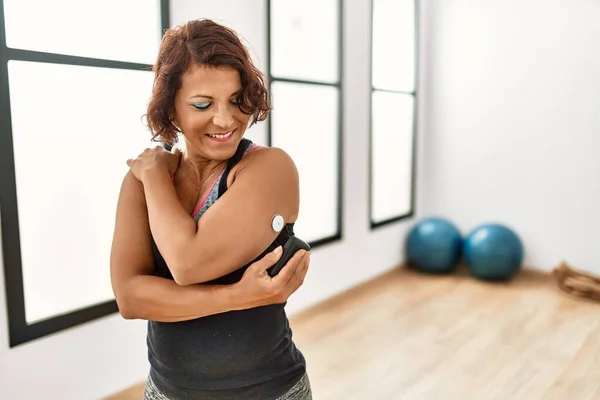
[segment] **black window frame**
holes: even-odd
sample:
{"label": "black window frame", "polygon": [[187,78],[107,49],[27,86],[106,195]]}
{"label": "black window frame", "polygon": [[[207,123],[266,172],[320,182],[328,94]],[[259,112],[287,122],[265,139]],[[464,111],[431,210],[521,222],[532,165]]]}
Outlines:
{"label": "black window frame", "polygon": [[[370,81],[369,116],[369,163],[368,168],[369,190],[368,211],[370,230],[372,231],[391,224],[414,217],[416,212],[416,206],[417,156],[418,122],[419,78],[419,47],[420,43],[419,36],[419,0],[414,0],[414,35],[415,40],[414,53],[414,90],[410,92],[394,90],[376,89],[373,85],[373,37],[374,15],[374,0],[370,0],[371,10],[370,45],[369,44],[370,53],[369,61]],[[373,109],[372,100],[374,92],[387,92],[413,96],[412,147],[410,209],[407,213],[398,215],[379,221],[374,221],[372,209],[373,203],[373,182],[372,178],[373,170]]]}
{"label": "black window frame", "polygon": [[[337,0],[338,14],[338,43],[337,47],[338,55],[338,63],[337,67],[338,75],[338,80],[334,83],[328,83],[320,81],[287,78],[274,76],[271,71],[272,48],[271,43],[272,28],[271,23],[271,16],[272,0],[267,0],[267,30],[266,34],[267,40],[267,75],[270,94],[272,93],[271,89],[273,82],[280,82],[296,84],[318,85],[337,88],[338,94],[337,137],[338,144],[336,149],[337,165],[337,205],[336,209],[337,215],[337,226],[336,233],[332,235],[310,241],[309,244],[312,249],[342,240],[343,236],[343,210],[344,186],[343,182],[344,176],[343,172],[344,160],[343,147],[344,149],[343,132],[344,128],[343,124],[344,106],[344,76],[343,72],[344,54],[343,46],[344,34],[344,11],[343,0]],[[272,147],[272,121],[270,115],[267,121],[267,135],[268,145]],[[276,113],[277,109],[273,109],[270,114]]]}
{"label": "black window frame", "polygon": [[[78,326],[118,312],[118,308],[115,299],[62,314],[29,324],[26,319],[25,301],[19,229],[18,209],[12,131],[10,96],[9,92],[8,61],[13,60],[117,69],[149,71],[152,65],[119,61],[7,48],[4,12],[4,1],[0,0],[0,89],[0,161],[0,213],[1,222],[0,231],[2,239],[5,286],[10,348]],[[160,34],[170,27],[169,0],[160,0]]]}

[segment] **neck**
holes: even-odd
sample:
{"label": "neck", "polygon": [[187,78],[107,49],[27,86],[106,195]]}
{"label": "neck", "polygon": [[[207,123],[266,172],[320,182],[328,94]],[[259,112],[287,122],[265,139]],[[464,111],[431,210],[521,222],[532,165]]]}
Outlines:
{"label": "neck", "polygon": [[215,177],[226,165],[226,161],[218,160],[210,160],[202,157],[191,155],[186,153],[182,155],[182,162],[180,167],[183,167],[184,173],[192,177],[198,185],[202,185],[207,179],[209,180]]}

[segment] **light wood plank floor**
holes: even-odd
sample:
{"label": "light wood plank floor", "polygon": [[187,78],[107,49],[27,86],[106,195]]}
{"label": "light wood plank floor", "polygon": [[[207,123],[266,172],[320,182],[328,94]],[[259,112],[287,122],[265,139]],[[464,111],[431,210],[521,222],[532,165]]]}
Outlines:
{"label": "light wood plank floor", "polygon": [[[291,318],[296,342],[306,356],[315,400],[402,400],[406,399],[427,400],[518,400],[575,400],[600,399],[600,303],[572,297],[560,291],[547,274],[525,270],[511,283],[497,284],[478,282],[463,272],[447,276],[422,275],[400,268]],[[109,399],[114,400],[141,399],[144,386],[140,385]]]}

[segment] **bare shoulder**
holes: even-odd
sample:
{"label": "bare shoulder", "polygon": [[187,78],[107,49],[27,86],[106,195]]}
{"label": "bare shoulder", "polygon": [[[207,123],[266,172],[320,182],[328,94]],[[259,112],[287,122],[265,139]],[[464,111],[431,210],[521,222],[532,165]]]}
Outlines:
{"label": "bare shoulder", "polygon": [[259,163],[262,165],[266,165],[275,166],[296,168],[295,164],[291,156],[283,149],[276,147],[258,147],[256,150],[252,151],[243,158],[241,162],[250,163]]}
{"label": "bare shoulder", "polygon": [[[297,217],[299,210],[299,175],[295,163],[289,154],[282,149],[273,147],[258,148],[245,156],[236,166],[238,170],[231,174],[233,178],[229,185],[230,199],[233,204],[234,200],[247,205],[252,204],[258,209],[263,208],[272,214],[275,209],[277,213],[285,216],[287,221],[294,221]],[[241,205],[236,203],[230,206],[240,209]]]}
{"label": "bare shoulder", "polygon": [[238,176],[241,174],[258,175],[264,178],[272,179],[276,182],[286,181],[287,185],[297,185],[298,173],[297,167],[293,159],[285,150],[275,147],[260,147],[243,157],[236,167],[235,175]]}

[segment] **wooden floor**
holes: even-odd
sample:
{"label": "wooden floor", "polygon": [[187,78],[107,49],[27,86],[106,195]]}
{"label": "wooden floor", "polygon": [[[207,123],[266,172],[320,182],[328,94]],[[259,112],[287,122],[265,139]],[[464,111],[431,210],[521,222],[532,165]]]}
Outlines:
{"label": "wooden floor", "polygon": [[[499,284],[478,282],[463,272],[448,276],[422,275],[400,268],[329,301],[291,318],[296,342],[306,357],[315,400],[375,400],[379,399],[458,400],[470,399],[477,400],[497,399],[506,400],[573,400],[600,399],[600,303],[572,297],[560,291],[548,275],[531,271],[523,272],[511,283]],[[143,389],[142,385],[115,396],[111,400],[141,399]]]}

